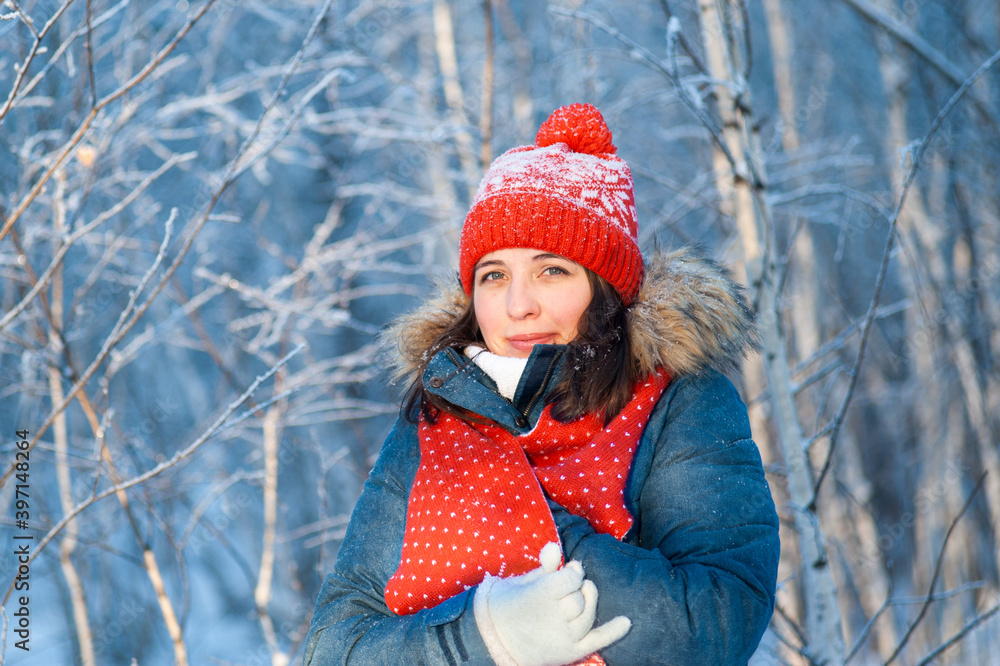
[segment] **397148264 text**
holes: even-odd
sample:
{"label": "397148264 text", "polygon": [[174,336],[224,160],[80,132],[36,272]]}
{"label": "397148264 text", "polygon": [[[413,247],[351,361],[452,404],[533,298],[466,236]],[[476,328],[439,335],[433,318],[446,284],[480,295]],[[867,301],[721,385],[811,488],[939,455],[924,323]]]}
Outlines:
{"label": "397148264 text", "polygon": [[34,537],[30,530],[31,513],[30,480],[30,444],[28,440],[29,430],[18,430],[15,434],[15,475],[16,479],[14,504],[15,516],[15,532],[13,538],[13,553],[17,562],[17,571],[14,583],[14,589],[17,594],[12,629],[17,638],[14,644],[16,648],[28,651],[30,638],[30,573],[31,547]]}

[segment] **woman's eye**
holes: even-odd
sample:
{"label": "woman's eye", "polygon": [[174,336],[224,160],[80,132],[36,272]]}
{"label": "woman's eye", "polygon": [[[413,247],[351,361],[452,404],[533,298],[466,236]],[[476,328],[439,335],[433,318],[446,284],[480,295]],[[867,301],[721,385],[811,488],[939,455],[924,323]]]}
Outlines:
{"label": "woman's eye", "polygon": [[483,274],[480,279],[480,282],[483,283],[490,281],[498,280],[503,279],[504,276],[502,272],[498,271],[490,271]]}
{"label": "woman's eye", "polygon": [[559,275],[568,274],[568,271],[560,267],[554,266],[550,266],[552,267],[548,267],[543,271],[547,275]]}

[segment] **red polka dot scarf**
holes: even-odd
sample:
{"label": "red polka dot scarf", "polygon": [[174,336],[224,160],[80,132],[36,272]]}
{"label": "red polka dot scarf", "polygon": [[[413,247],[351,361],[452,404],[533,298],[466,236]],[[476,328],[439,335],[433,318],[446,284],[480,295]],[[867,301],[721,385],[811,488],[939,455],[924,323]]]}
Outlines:
{"label": "red polka dot scarf", "polygon": [[534,430],[516,437],[497,425],[472,424],[442,412],[433,425],[421,420],[419,427],[421,461],[410,494],[400,566],[385,587],[385,602],[394,613],[405,615],[429,608],[481,582],[487,573],[502,577],[520,575],[540,566],[537,557],[543,545],[560,539],[545,495],[587,520],[600,532],[623,538],[634,521],[625,504],[624,490],[634,452],[655,404],[670,380],[662,371],[639,384],[630,403],[605,429],[592,414],[565,425],[550,417],[551,405],[545,408]]}

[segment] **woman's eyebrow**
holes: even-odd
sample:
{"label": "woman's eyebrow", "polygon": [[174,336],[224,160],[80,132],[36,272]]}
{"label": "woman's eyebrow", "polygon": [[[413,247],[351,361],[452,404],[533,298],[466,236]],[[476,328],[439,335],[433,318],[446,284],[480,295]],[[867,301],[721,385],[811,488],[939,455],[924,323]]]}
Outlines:
{"label": "woman's eyebrow", "polygon": [[540,261],[544,260],[555,259],[572,262],[572,261],[561,255],[553,253],[540,253],[532,258],[533,261]]}
{"label": "woman's eyebrow", "polygon": [[506,265],[502,261],[494,259],[495,260],[490,260],[482,261],[478,263],[474,266],[473,273],[478,272],[481,268],[489,266],[496,266],[505,267]]}

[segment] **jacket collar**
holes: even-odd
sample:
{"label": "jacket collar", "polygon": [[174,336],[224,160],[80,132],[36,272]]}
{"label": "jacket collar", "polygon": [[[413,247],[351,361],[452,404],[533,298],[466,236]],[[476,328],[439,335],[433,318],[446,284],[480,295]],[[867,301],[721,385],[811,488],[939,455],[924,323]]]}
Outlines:
{"label": "jacket collar", "polygon": [[492,379],[472,361],[455,349],[446,349],[439,352],[432,358],[422,378],[424,388],[459,407],[491,420],[514,434],[520,434],[531,428],[537,421],[546,404],[545,395],[553,384],[552,379],[562,369],[565,345],[536,345],[532,350],[512,400],[508,400],[499,394]]}

